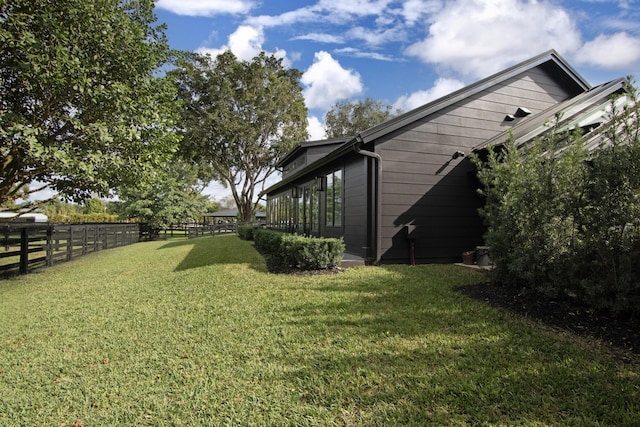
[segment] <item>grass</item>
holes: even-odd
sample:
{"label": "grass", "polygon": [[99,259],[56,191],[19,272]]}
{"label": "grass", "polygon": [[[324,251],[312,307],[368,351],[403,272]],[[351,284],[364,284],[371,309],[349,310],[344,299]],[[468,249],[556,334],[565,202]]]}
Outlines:
{"label": "grass", "polygon": [[463,297],[454,287],[484,280],[480,273],[453,266],[393,266],[350,269],[339,275],[292,276],[271,274],[251,244],[231,235],[197,239],[143,243],[91,254],[66,264],[0,282],[0,425],[26,425],[71,426],[79,419],[84,426],[127,425],[179,426],[184,425],[381,425],[591,425],[636,425],[640,417],[640,380],[638,366],[619,363],[602,345],[547,327]]}

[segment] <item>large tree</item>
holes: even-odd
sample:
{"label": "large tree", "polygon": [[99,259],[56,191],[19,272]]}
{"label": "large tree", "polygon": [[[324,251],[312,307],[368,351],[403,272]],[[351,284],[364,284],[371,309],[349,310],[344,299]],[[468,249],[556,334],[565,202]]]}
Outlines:
{"label": "large tree", "polygon": [[363,131],[369,128],[384,122],[399,114],[400,110],[393,110],[392,105],[385,105],[382,101],[377,101],[367,98],[368,99],[351,102],[340,101],[332,106],[325,116],[325,131],[328,138],[333,138],[347,136],[354,136]]}
{"label": "large tree", "polygon": [[152,178],[142,183],[124,188],[120,192],[120,201],[116,202],[118,214],[124,219],[136,219],[147,224],[152,228],[157,230],[166,228],[171,225],[198,222],[207,209],[208,198],[202,194],[196,170],[192,167],[178,162],[174,162],[165,168],[155,170]]}
{"label": "large tree", "polygon": [[153,0],[2,0],[0,7],[0,204],[12,199],[28,185],[32,191],[48,188],[66,199],[79,201],[91,195],[106,196],[122,184],[139,181],[146,172],[163,163],[175,148],[178,139],[175,133],[174,88],[169,82],[156,76],[156,70],[169,60],[170,52],[161,26],[154,25]]}
{"label": "large tree", "polygon": [[182,154],[188,159],[197,164],[210,166],[215,173],[210,178],[219,180],[229,187],[237,206],[241,220],[251,221],[258,202],[257,196],[264,188],[266,179],[276,171],[275,164],[297,143],[306,139],[307,113],[299,80],[301,75],[298,70],[284,67],[281,59],[261,53],[250,61],[239,61],[229,50],[213,59],[209,56],[192,55],[185,59],[179,68],[171,73],[178,88],[179,97],[183,102],[182,124],[184,136],[181,146]]}

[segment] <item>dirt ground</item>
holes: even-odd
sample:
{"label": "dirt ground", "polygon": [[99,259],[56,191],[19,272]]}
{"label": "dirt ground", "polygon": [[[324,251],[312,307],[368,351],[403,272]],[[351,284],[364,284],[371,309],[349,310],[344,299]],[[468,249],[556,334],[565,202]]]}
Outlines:
{"label": "dirt ground", "polygon": [[520,291],[514,289],[492,285],[488,283],[481,283],[474,285],[459,287],[458,291],[472,298],[482,301],[493,306],[503,308],[540,322],[550,327],[571,332],[584,337],[595,340],[609,348],[616,357],[630,363],[640,364],[640,319],[632,319],[620,317],[615,317],[600,313],[595,313],[572,306],[569,301],[548,301],[533,293]]}

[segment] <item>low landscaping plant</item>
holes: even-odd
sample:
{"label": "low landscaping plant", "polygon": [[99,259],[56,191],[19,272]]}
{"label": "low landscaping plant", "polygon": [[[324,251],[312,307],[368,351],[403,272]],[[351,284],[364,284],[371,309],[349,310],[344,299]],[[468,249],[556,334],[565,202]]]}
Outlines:
{"label": "low landscaping plant", "polygon": [[256,246],[266,256],[270,258],[271,262],[283,268],[292,268],[304,270],[332,269],[340,264],[345,247],[342,239],[309,237],[264,229],[254,230],[254,238]]}
{"label": "low landscaping plant", "polygon": [[331,269],[339,265],[341,261],[345,247],[343,241],[340,239],[307,237],[293,234],[287,234],[282,237],[281,249],[283,257],[287,266],[305,270]]}
{"label": "low landscaping plant", "polygon": [[237,228],[237,232],[239,237],[244,240],[250,240],[250,241],[254,240],[254,230],[258,227],[253,226],[243,225],[239,225]]}

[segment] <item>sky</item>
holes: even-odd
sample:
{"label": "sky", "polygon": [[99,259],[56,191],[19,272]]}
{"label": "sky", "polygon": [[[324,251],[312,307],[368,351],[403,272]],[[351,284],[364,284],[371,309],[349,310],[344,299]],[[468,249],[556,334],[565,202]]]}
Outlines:
{"label": "sky", "polygon": [[[155,12],[159,22],[167,24],[166,33],[171,48],[215,55],[229,49],[240,59],[249,60],[262,51],[282,57],[284,65],[302,71],[301,83],[307,108],[310,140],[324,139],[323,117],[337,101],[355,101],[369,98],[408,111],[538,54],[554,49],[592,85],[631,75],[640,78],[640,0],[319,0],[157,0]],[[227,195],[220,185],[211,185],[206,192],[219,200]]]}

